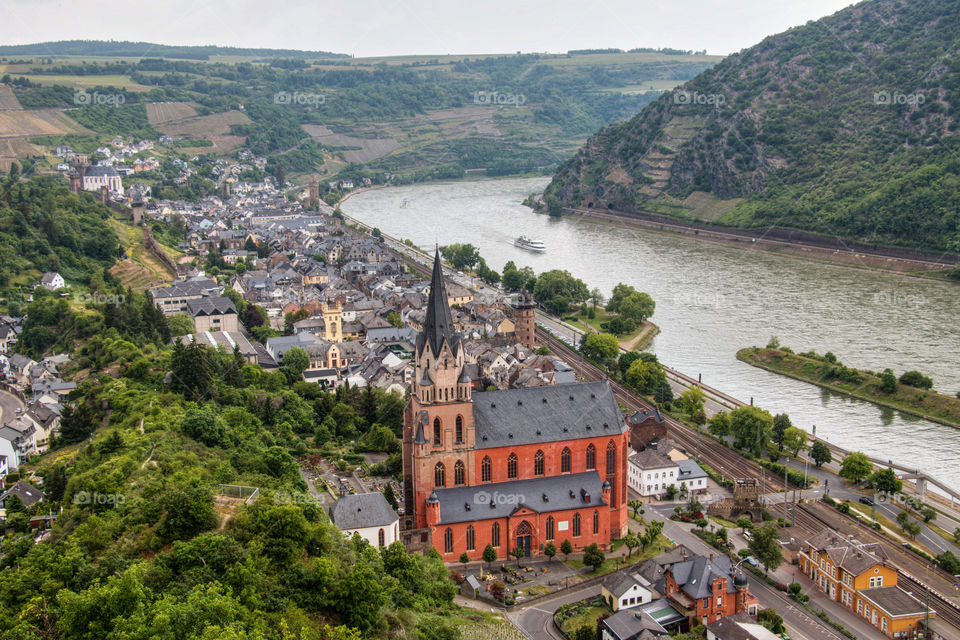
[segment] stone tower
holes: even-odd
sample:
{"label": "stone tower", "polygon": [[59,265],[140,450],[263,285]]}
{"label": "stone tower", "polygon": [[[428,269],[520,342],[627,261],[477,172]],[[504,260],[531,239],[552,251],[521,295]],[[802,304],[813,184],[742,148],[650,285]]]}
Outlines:
{"label": "stone tower", "polygon": [[321,312],[324,322],[324,338],[331,342],[338,343],[343,341],[342,322],[342,308],[339,302],[333,301],[323,303]]}
{"label": "stone tower", "polygon": [[518,294],[517,302],[513,304],[515,331],[517,342],[529,349],[535,348],[535,321],[536,305],[532,297],[525,289]]}
{"label": "stone tower", "polygon": [[404,414],[403,441],[403,471],[405,510],[404,529],[427,527],[427,500],[434,487],[434,472],[438,463],[442,463],[452,471],[458,459],[466,461],[465,478],[472,478],[475,473],[471,456],[463,456],[463,452],[474,449],[475,441],[471,380],[464,370],[465,358],[460,336],[455,330],[447,299],[439,253],[436,253],[426,314],[422,332],[418,335],[415,351],[414,377],[409,401]]}
{"label": "stone tower", "polygon": [[310,181],[309,186],[308,209],[313,210],[317,210],[319,207],[319,183],[317,177],[313,176]]}

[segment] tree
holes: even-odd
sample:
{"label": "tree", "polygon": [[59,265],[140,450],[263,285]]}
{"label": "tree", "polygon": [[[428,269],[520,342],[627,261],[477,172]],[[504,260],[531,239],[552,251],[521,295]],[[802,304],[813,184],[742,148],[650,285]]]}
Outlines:
{"label": "tree", "polygon": [[807,438],[806,432],[800,428],[791,426],[785,430],[783,440],[783,446],[792,452],[794,456],[798,455],[801,448],[805,446]]}
{"label": "tree", "polygon": [[634,549],[640,546],[640,541],[637,537],[633,532],[629,532],[624,538],[624,543],[628,549],[628,557],[631,557]]}
{"label": "tree", "polygon": [[706,396],[702,389],[698,386],[687,388],[680,396],[680,406],[687,415],[692,416],[696,413],[703,410],[706,400]]}
{"label": "tree", "polygon": [[641,324],[654,314],[656,304],[649,294],[641,292],[634,292],[625,297],[619,304],[619,313],[621,317],[632,323],[636,326]]}
{"label": "tree", "polygon": [[551,217],[560,217],[562,214],[562,204],[559,198],[551,194],[544,196],[544,201],[546,205],[548,213]]}
{"label": "tree", "polygon": [[496,561],[497,555],[495,548],[491,544],[487,544],[484,548],[482,558],[488,565]]}
{"label": "tree", "polygon": [[729,414],[726,412],[719,412],[712,417],[708,422],[708,431],[715,436],[722,437],[729,435],[731,427]]}
{"label": "tree", "polygon": [[782,560],[782,553],[779,541],[779,536],[776,527],[768,524],[758,528],[753,529],[753,536],[749,543],[748,547],[753,554],[764,567],[765,573],[771,569],[777,570]]}
{"label": "tree", "polygon": [[590,298],[592,305],[594,309],[603,301],[603,296],[602,292],[599,288],[595,287],[590,290]]}
{"label": "tree", "polygon": [[921,524],[911,521],[906,523],[903,527],[904,532],[912,539],[916,539],[922,530]]}
{"label": "tree", "polygon": [[566,270],[551,270],[542,274],[537,278],[533,293],[534,298],[554,313],[559,315],[567,312],[570,303],[577,304],[589,298],[589,291],[586,284],[581,280],[574,277]]}
{"label": "tree", "polygon": [[167,316],[167,323],[170,331],[171,337],[176,337],[192,334],[196,331],[193,318],[183,313],[178,313]]}
{"label": "tree", "polygon": [[624,377],[626,384],[641,393],[648,394],[653,392],[662,382],[666,382],[666,376],[661,365],[657,362],[649,362],[642,359],[633,362]]}
{"label": "tree", "polygon": [[388,483],[384,490],[384,498],[390,505],[392,509],[397,510],[398,506],[398,502],[397,500],[391,484]]}
{"label": "tree", "polygon": [[587,358],[605,364],[612,363],[619,353],[619,343],[614,335],[606,333],[588,333],[581,343],[581,350]]}
{"label": "tree", "polygon": [[659,405],[666,405],[672,402],[674,398],[672,388],[667,380],[662,380],[655,386],[653,393],[653,400]]}
{"label": "tree", "polygon": [[937,565],[942,569],[953,575],[960,574],[960,559],[950,551],[946,551],[936,556]]}
{"label": "tree", "polygon": [[815,464],[818,469],[823,465],[832,462],[832,455],[830,449],[821,441],[817,440],[813,444],[810,450],[810,455]]}
{"label": "tree", "polygon": [[736,524],[741,530],[742,535],[747,529],[751,529],[753,526],[753,522],[749,517],[745,516],[741,516],[736,522]]}
{"label": "tree", "polygon": [[291,347],[282,355],[282,363],[280,369],[284,374],[291,385],[300,379],[302,374],[310,365],[310,358],[306,350],[300,347]]}
{"label": "tree", "polygon": [[593,543],[585,548],[583,560],[584,564],[592,567],[595,573],[605,561],[605,556],[596,543]]}
{"label": "tree", "polygon": [[550,561],[556,556],[557,552],[557,548],[554,542],[550,541],[544,547],[543,553]]}
{"label": "tree", "polygon": [[920,509],[920,513],[925,523],[928,523],[935,519],[936,519],[937,512],[929,506],[925,505]]}
{"label": "tree", "polygon": [[903,528],[907,524],[909,520],[909,513],[904,509],[897,513],[896,518],[897,523]]}
{"label": "tree", "polygon": [[887,368],[882,372],[880,379],[880,390],[887,394],[891,394],[895,392],[897,388],[897,380],[894,373],[891,369]]}
{"label": "tree", "polygon": [[768,441],[773,425],[773,417],[769,412],[754,406],[736,408],[729,413],[730,431],[734,437],[734,447],[743,450],[752,450],[755,455],[760,455],[763,445]]}
{"label": "tree", "polygon": [[510,291],[518,291],[522,289],[529,278],[515,266],[514,261],[510,261],[503,267],[502,278],[502,283],[505,290]]}
{"label": "tree", "polygon": [[933,380],[920,372],[915,370],[908,371],[901,375],[899,382],[904,385],[928,390],[933,388]]}
{"label": "tree", "polygon": [[689,513],[698,513],[703,511],[703,505],[695,495],[691,495],[688,499],[684,509]]}
{"label": "tree", "polygon": [[389,313],[386,318],[387,322],[394,328],[403,328],[403,321],[399,313],[394,311]]}
{"label": "tree", "polygon": [[873,467],[866,455],[861,452],[851,452],[844,457],[841,464],[839,475],[853,483],[857,483],[868,477],[872,471]]}
{"label": "tree", "polygon": [[642,501],[635,499],[630,499],[628,502],[628,506],[633,512],[633,516],[635,519],[639,510],[643,505]]}
{"label": "tree", "polygon": [[640,353],[633,351],[628,351],[621,354],[618,359],[618,366],[621,376],[625,375],[627,371],[634,361],[640,359]]}
{"label": "tree", "polygon": [[189,437],[210,447],[221,446],[229,443],[226,428],[223,422],[211,405],[205,405],[201,407],[189,406],[186,411],[181,427],[183,433]]}
{"label": "tree", "polygon": [[874,489],[880,492],[892,495],[902,490],[902,481],[898,478],[893,470],[888,468],[875,471],[869,477],[870,482]]}
{"label": "tree", "polygon": [[637,292],[635,288],[620,282],[613,289],[611,297],[607,300],[606,309],[609,312],[618,313],[620,310],[620,304],[628,296]]}
{"label": "tree", "polygon": [[787,414],[777,414],[774,418],[771,440],[777,445],[780,452],[784,450],[784,439],[786,430],[792,426],[792,422]]}
{"label": "tree", "polygon": [[587,624],[583,624],[573,634],[571,640],[595,640],[597,634],[596,630]]}
{"label": "tree", "polygon": [[568,539],[564,539],[560,547],[560,551],[565,555],[565,561],[570,553],[572,553],[573,549],[572,542]]}
{"label": "tree", "polygon": [[517,561],[518,568],[521,566],[520,563],[521,558],[525,556],[525,550],[521,547],[518,546],[513,548],[510,552],[510,556],[514,557]]}
{"label": "tree", "polygon": [[465,552],[464,552],[460,555],[459,559],[460,563],[465,565],[466,564],[470,562],[469,555]]}
{"label": "tree", "polygon": [[762,626],[768,629],[772,633],[777,635],[785,633],[785,628],[783,619],[774,609],[768,608],[762,610],[758,613],[757,620]]}
{"label": "tree", "polygon": [[699,518],[694,522],[695,526],[699,528],[701,531],[705,529],[708,525],[708,521],[704,518]]}
{"label": "tree", "polygon": [[212,496],[208,490],[194,485],[175,487],[164,494],[161,503],[165,513],[158,526],[157,531],[162,538],[168,541],[191,539],[203,531],[213,528],[219,523],[219,518],[215,510]]}
{"label": "tree", "polygon": [[495,580],[488,584],[488,591],[494,599],[499,601],[503,601],[505,596],[505,584],[499,580]]}
{"label": "tree", "polygon": [[480,259],[480,255],[478,249],[471,244],[464,244],[454,243],[440,248],[441,255],[457,270],[471,269]]}

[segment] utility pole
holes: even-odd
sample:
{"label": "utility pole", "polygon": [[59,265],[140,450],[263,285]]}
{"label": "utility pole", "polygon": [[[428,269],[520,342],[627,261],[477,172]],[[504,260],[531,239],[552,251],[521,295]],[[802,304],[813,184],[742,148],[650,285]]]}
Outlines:
{"label": "utility pole", "polygon": [[700,450],[701,428],[699,424],[697,426],[697,440],[696,455],[696,459],[699,464],[700,461]]}

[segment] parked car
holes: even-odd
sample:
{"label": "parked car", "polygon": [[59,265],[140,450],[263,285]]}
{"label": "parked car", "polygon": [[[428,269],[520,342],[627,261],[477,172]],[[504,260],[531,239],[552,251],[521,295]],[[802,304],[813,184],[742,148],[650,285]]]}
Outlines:
{"label": "parked car", "polygon": [[873,499],[867,496],[863,496],[859,498],[859,502],[866,505],[871,506],[875,505]]}

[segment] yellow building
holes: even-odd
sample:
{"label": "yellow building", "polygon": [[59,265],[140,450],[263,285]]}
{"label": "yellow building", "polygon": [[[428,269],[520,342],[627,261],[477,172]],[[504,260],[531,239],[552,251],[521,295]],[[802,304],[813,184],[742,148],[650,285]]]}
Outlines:
{"label": "yellow building", "polygon": [[818,588],[832,599],[842,603],[891,638],[911,638],[921,627],[926,614],[925,605],[916,598],[897,586],[898,572],[890,563],[883,547],[877,543],[862,543],[854,539],[848,539],[830,529],[825,529],[806,541],[798,555],[799,566]]}

